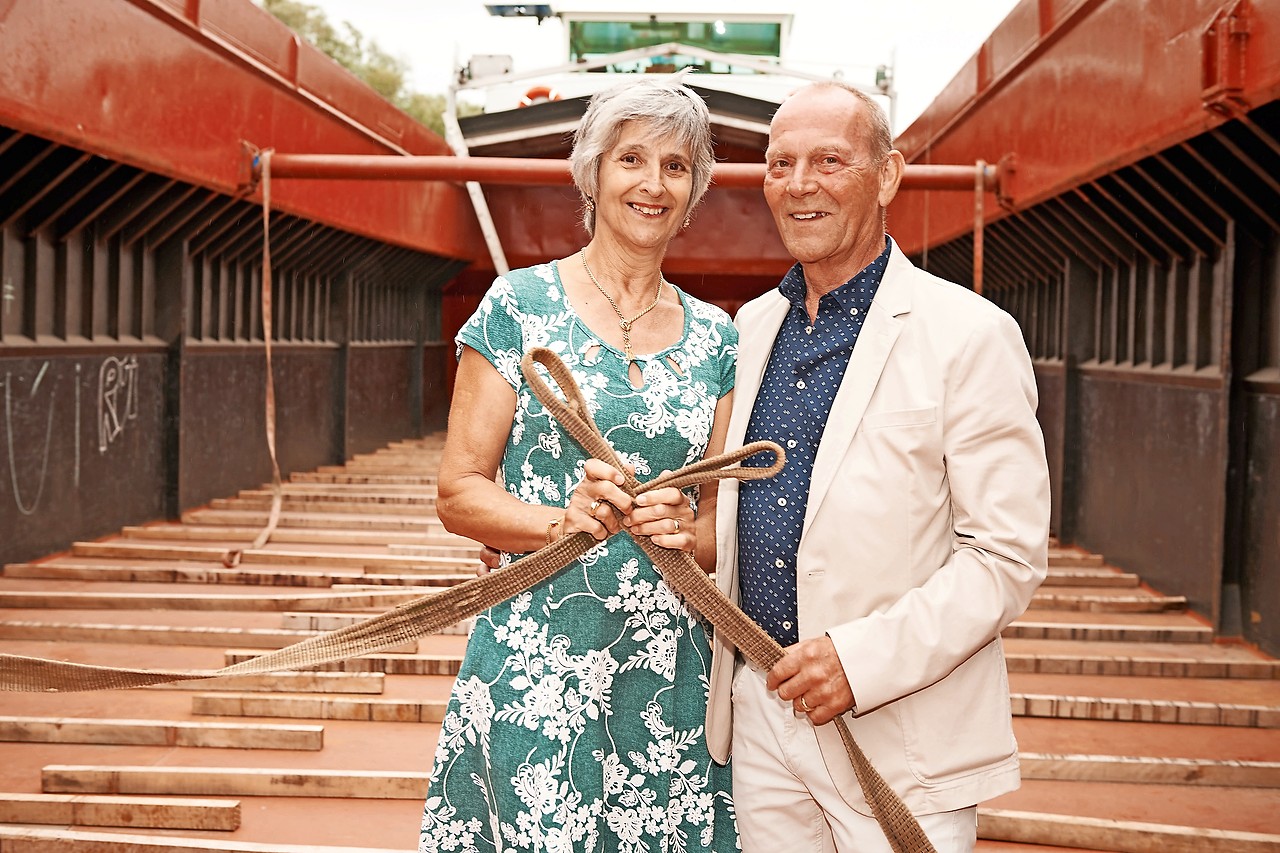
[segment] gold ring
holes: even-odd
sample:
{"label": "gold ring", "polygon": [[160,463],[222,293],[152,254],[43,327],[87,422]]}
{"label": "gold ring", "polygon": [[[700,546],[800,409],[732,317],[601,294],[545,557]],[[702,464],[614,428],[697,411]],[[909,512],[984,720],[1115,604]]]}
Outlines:
{"label": "gold ring", "polygon": [[812,713],[813,709],[809,706],[805,697],[801,696],[799,700],[800,706],[802,711],[806,714]]}
{"label": "gold ring", "polygon": [[673,535],[679,533],[681,528],[681,523],[679,518],[673,518],[674,528]]}
{"label": "gold ring", "polygon": [[598,499],[594,499],[589,506],[589,514],[595,518],[597,511],[601,504],[601,501]]}

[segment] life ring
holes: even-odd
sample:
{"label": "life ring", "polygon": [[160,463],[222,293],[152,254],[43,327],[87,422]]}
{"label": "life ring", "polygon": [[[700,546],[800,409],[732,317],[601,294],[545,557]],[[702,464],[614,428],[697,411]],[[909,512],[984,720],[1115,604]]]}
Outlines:
{"label": "life ring", "polygon": [[548,86],[536,86],[529,89],[521,99],[518,106],[522,108],[530,106],[536,103],[561,100],[561,96],[555,88]]}

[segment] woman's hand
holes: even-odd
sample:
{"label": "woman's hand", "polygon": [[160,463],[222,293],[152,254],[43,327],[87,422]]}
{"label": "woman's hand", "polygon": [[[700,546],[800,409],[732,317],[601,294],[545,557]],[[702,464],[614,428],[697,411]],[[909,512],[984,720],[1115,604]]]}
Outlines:
{"label": "woman's hand", "polygon": [[603,461],[596,459],[587,459],[584,465],[584,477],[575,489],[566,508],[562,527],[564,536],[579,532],[587,532],[596,539],[602,541],[623,529],[622,518],[633,509],[633,499],[620,487],[626,482],[623,474]]}
{"label": "woman's hand", "polygon": [[639,494],[635,499],[635,508],[623,517],[623,523],[632,534],[650,536],[654,543],[665,548],[685,551],[691,554],[696,553],[697,543],[696,516],[687,496],[673,486]]}

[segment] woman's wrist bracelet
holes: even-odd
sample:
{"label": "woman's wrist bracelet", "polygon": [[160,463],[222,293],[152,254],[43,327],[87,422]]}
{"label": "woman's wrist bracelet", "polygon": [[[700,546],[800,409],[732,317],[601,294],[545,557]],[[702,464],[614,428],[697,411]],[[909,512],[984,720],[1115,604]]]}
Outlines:
{"label": "woman's wrist bracelet", "polygon": [[551,545],[553,541],[553,531],[563,523],[564,517],[562,516],[548,522],[546,530],[546,535],[545,539],[546,545]]}

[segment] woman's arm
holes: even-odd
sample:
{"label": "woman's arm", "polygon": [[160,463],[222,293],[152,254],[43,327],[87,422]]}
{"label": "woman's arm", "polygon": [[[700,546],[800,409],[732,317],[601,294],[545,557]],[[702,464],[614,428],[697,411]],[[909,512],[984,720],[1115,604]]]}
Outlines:
{"label": "woman's arm", "polygon": [[599,506],[595,518],[588,513],[592,500],[607,501],[625,511],[631,508],[631,498],[616,485],[623,481],[622,475],[603,463],[588,464],[584,481],[575,489],[568,508],[526,504],[508,492],[495,481],[515,415],[516,397],[514,390],[479,352],[464,345],[455,380],[445,445],[439,470],[437,514],[447,530],[509,553],[531,552],[566,534],[585,531],[602,540],[620,528],[619,520],[607,507]]}

